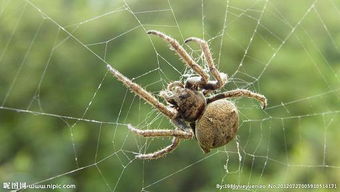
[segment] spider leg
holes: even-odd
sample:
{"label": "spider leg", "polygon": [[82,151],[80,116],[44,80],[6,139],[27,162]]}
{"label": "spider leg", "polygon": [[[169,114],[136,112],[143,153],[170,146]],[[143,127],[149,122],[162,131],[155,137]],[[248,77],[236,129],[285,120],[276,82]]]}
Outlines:
{"label": "spider leg", "polygon": [[217,100],[225,98],[238,97],[244,96],[246,97],[253,98],[257,100],[261,103],[263,110],[267,105],[267,100],[265,96],[245,89],[236,89],[234,90],[233,90],[222,93],[212,96],[208,98],[207,99],[207,103],[210,103]]}
{"label": "spider leg", "polygon": [[124,84],[124,85],[140,97],[142,98],[161,112],[169,118],[172,119],[176,117],[178,112],[173,109],[169,108],[162,103],[160,102],[151,94],[137,84],[133,82],[128,78],[112,67],[113,66],[107,65],[107,67],[111,74]]}
{"label": "spider leg", "polygon": [[153,153],[143,154],[136,155],[136,158],[141,159],[148,159],[148,160],[161,158],[162,157],[171,152],[177,147],[180,141],[180,138],[176,137],[174,137],[171,144],[164,148],[154,152]]}
{"label": "spider leg", "polygon": [[227,80],[227,74],[219,72],[217,68],[215,66],[212,56],[208,43],[206,41],[196,37],[191,37],[187,39],[186,38],[185,43],[187,43],[192,41],[199,44],[202,50],[210,72],[217,81],[209,81],[205,86],[204,84],[202,88],[211,90],[218,89],[222,87],[226,84]]}
{"label": "spider leg", "polygon": [[191,131],[185,131],[177,129],[173,130],[160,129],[148,130],[141,130],[133,127],[132,125],[128,124],[128,129],[133,132],[139,135],[146,137],[167,137],[172,136],[185,139],[192,139],[193,137],[193,132],[189,129]]}
{"label": "spider leg", "polygon": [[178,128],[176,129],[182,130],[186,132],[189,130],[189,131],[192,130],[190,126],[188,126],[184,120],[179,118],[174,118],[176,119],[172,119],[171,122]]}
{"label": "spider leg", "polygon": [[203,68],[196,63],[185,50],[177,41],[169,36],[164,34],[164,33],[154,30],[151,30],[147,31],[147,34],[152,34],[157,36],[168,42],[174,49],[179,56],[183,59],[183,61],[197,73],[201,76],[201,80],[199,81],[202,81],[206,83],[209,79],[209,75],[205,72],[204,72]]}

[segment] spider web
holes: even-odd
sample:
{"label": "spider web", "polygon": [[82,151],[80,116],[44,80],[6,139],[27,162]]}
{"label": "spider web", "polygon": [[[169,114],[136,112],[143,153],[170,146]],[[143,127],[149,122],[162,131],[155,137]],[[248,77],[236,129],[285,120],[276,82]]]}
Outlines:
{"label": "spider web", "polygon": [[[0,9],[0,117],[2,152],[0,171],[0,181],[22,181],[31,184],[61,183],[65,184],[76,183],[78,191],[215,191],[218,184],[335,183],[339,183],[340,157],[336,149],[339,144],[340,109],[339,104],[340,81],[339,48],[339,3],[333,0],[321,1],[299,1],[289,5],[274,1],[183,1],[171,0],[159,2],[149,0],[141,2],[133,1],[59,1],[47,2],[40,0],[0,0]],[[172,129],[171,125],[165,117],[127,89],[107,72],[105,65],[109,64],[140,85],[157,96],[160,90],[165,89],[169,82],[194,75],[167,46],[163,41],[145,34],[148,29],[160,30],[181,42],[193,35],[209,41],[217,67],[229,75],[229,81],[223,91],[242,87],[263,94],[269,99],[269,107],[263,111],[255,101],[244,98],[233,99],[240,112],[240,129],[236,138],[230,143],[207,154],[201,152],[196,141],[183,141],[174,152],[159,160],[148,161],[136,160],[133,155],[153,151],[165,146],[171,141],[167,138],[144,139],[129,132],[126,125],[131,124],[141,129]],[[203,66],[204,62],[199,47],[192,45],[183,45],[197,62]]]}

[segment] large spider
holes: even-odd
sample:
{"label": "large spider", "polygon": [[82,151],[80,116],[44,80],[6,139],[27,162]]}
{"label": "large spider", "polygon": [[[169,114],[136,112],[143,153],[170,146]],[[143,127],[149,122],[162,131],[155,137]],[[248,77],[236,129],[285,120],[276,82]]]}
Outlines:
{"label": "large spider", "polygon": [[120,81],[133,92],[142,98],[169,118],[176,128],[173,130],[165,130],[161,129],[153,130],[140,130],[128,124],[128,128],[135,133],[145,137],[173,137],[172,142],[169,146],[152,153],[135,155],[138,159],[156,159],[164,156],[175,149],[178,145],[181,139],[197,139],[202,150],[207,154],[212,148],[216,148],[224,145],[234,138],[238,129],[238,112],[236,106],[230,101],[224,98],[238,97],[243,96],[256,99],[262,104],[262,108],[266,108],[267,102],[265,96],[250,91],[245,89],[237,89],[210,96],[207,95],[212,91],[220,89],[227,83],[227,75],[218,71],[215,66],[213,60],[209,47],[206,41],[195,37],[191,37],[185,40],[185,43],[192,41],[199,44],[203,52],[209,71],[216,80],[209,80],[209,74],[204,71],[201,66],[196,63],[176,40],[156,30],[150,30],[146,34],[152,34],[161,38],[170,44],[175,52],[181,57],[185,64],[192,68],[199,76],[190,77],[184,82],[177,81],[169,83],[166,90],[160,92],[160,96],[164,98],[167,104],[165,105],[159,101],[151,94],[137,84],[133,82],[111,66],[107,65],[108,70]]}

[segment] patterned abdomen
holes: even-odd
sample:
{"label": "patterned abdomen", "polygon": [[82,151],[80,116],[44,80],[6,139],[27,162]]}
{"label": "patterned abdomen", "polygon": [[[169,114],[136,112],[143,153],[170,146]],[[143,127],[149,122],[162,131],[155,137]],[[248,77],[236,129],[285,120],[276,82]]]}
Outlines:
{"label": "patterned abdomen", "polygon": [[202,116],[196,123],[195,134],[200,146],[205,153],[209,152],[211,148],[216,148],[224,145],[234,138],[237,132],[238,128],[238,121],[239,119],[237,109],[235,105],[232,102],[225,99],[221,99],[208,104]]}

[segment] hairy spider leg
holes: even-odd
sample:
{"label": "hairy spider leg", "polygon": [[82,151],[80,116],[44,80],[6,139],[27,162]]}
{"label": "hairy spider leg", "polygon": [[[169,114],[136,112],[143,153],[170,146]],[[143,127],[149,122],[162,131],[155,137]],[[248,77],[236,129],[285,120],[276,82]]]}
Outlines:
{"label": "hairy spider leg", "polygon": [[185,126],[186,127],[176,120],[172,120],[172,122],[180,129],[170,130],[161,129],[151,130],[141,130],[136,128],[129,124],[128,125],[128,129],[133,132],[139,135],[146,137],[174,137],[172,141],[172,144],[152,153],[142,154],[136,155],[136,158],[143,159],[157,159],[164,156],[168,153],[172,152],[177,146],[179,143],[180,139],[191,139],[195,136],[194,135],[193,131]]}
{"label": "hairy spider leg", "polygon": [[107,65],[107,67],[111,74],[124,84],[124,85],[140,97],[142,98],[161,112],[168,117],[168,118],[173,119],[176,117],[177,117],[177,111],[166,106],[162,103],[158,101],[155,97],[140,86],[137,84],[133,82],[128,78],[112,67],[113,66]]}
{"label": "hairy spider leg", "polygon": [[203,89],[207,89],[212,90],[218,89],[222,87],[226,84],[227,80],[227,74],[219,72],[217,68],[215,66],[212,56],[208,43],[206,41],[196,37],[190,37],[185,40],[185,43],[191,42],[191,41],[199,44],[201,49],[203,53],[208,66],[210,72],[217,81],[210,81],[206,84],[201,85]]}
{"label": "hairy spider leg", "polygon": [[177,137],[185,139],[192,139],[193,137],[193,132],[188,130],[189,131],[185,131],[177,129],[172,130],[162,129],[144,130],[138,129],[129,124],[128,125],[128,129],[133,132],[139,135],[146,137],[169,137],[174,136],[172,137]]}
{"label": "hairy spider leg", "polygon": [[208,74],[204,71],[202,67],[195,62],[181,45],[176,40],[165,34],[161,32],[155,30],[151,30],[146,32],[148,33],[146,34],[152,34],[157,36],[169,43],[180,57],[183,59],[184,63],[185,63],[190,67],[197,73],[201,76],[201,80],[203,83],[207,83],[209,79],[209,74]]}
{"label": "hairy spider leg", "polygon": [[171,144],[164,148],[155,152],[146,154],[142,154],[136,155],[136,158],[140,159],[144,159],[148,160],[157,159],[162,157],[171,152],[177,147],[180,142],[180,138],[176,137],[174,137]]}
{"label": "hairy spider leg", "polygon": [[217,100],[225,98],[240,97],[242,96],[255,99],[261,103],[263,110],[267,105],[267,100],[265,96],[245,89],[236,89],[234,90],[233,90],[225,92],[212,96],[208,98],[207,99],[207,103],[210,103]]}

